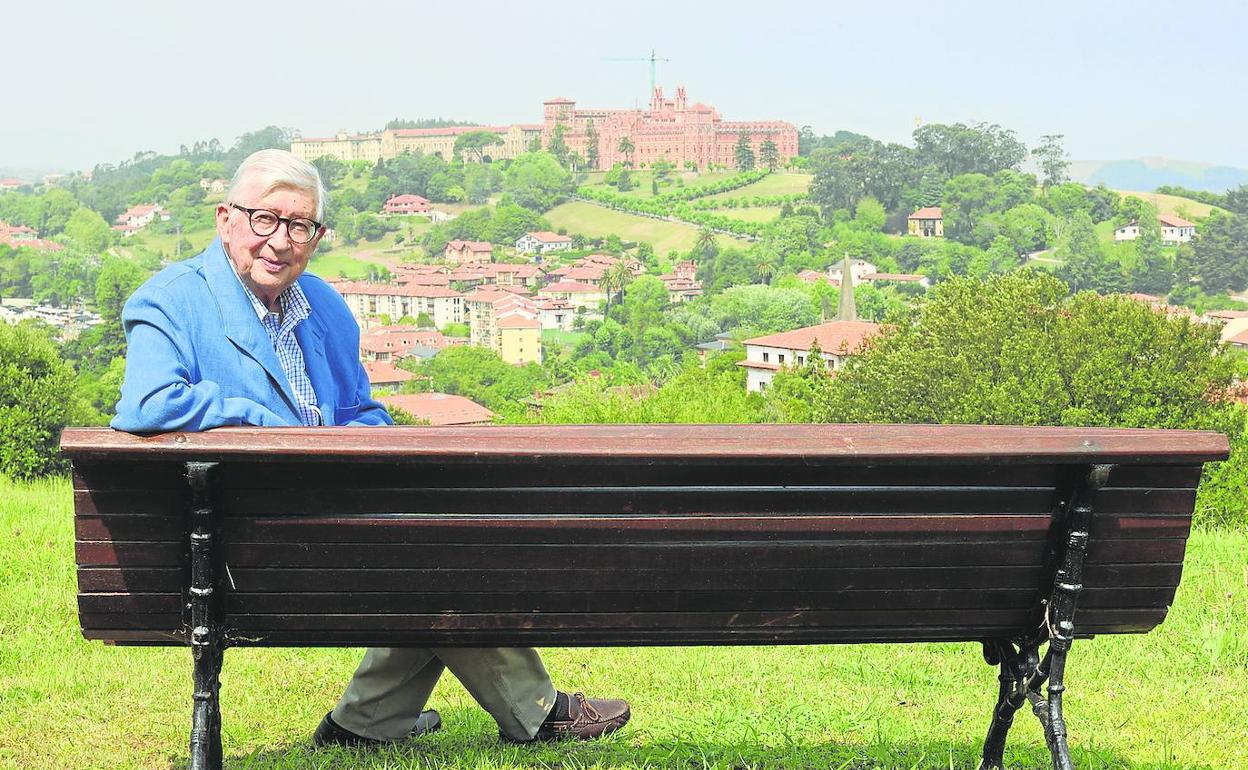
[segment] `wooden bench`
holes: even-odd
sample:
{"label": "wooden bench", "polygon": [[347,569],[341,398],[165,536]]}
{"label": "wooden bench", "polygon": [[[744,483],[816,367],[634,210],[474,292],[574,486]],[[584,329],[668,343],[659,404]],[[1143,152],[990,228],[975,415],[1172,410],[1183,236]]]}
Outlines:
{"label": "wooden bench", "polygon": [[1179,582],[1201,464],[1228,456],[1226,437],[1208,432],[982,426],[798,425],[646,425],[237,429],[141,437],[100,429],[67,429],[61,447],[73,459],[80,619],[84,636],[117,644],[190,645],[196,663],[191,768],[220,767],[219,675],[224,648],[240,646],[550,646],[781,644],[970,640],[983,643],[986,660],[1000,667],[999,692],[980,767],[997,769],[1014,712],[1029,702],[1043,725],[1055,768],[1072,768],[1062,713],[1063,666],[1074,636],[1146,632],[1164,619]]}

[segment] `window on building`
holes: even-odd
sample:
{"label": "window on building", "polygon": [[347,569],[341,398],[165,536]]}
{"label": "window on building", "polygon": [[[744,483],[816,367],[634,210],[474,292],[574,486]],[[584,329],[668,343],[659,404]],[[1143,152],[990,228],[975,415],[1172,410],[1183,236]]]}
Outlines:
{"label": "window on building", "polygon": [[783,364],[785,361],[785,355],[783,354],[778,354],[778,363]]}
{"label": "window on building", "polygon": [[769,356],[770,356],[769,352],[763,352],[762,355],[762,361],[764,362],[768,362],[769,360]]}

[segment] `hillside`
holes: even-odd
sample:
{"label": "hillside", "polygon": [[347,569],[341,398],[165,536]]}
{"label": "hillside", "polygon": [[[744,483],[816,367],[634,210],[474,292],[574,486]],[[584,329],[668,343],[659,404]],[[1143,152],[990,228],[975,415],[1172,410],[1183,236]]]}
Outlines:
{"label": "hillside", "polygon": [[[665,255],[672,250],[684,252],[692,249],[700,229],[693,225],[650,218],[609,209],[586,202],[575,201],[563,204],[543,214],[555,229],[565,228],[570,233],[579,233],[589,237],[598,238],[615,234],[628,241],[644,241],[650,243],[658,255]],[[745,248],[749,243],[740,239],[719,236],[720,244]]]}
{"label": "hillside", "polygon": [[1190,219],[1207,217],[1216,207],[1184,197],[1147,192],[1120,189],[1115,191],[1124,196],[1132,196],[1145,200],[1156,208],[1160,214],[1171,214]]}

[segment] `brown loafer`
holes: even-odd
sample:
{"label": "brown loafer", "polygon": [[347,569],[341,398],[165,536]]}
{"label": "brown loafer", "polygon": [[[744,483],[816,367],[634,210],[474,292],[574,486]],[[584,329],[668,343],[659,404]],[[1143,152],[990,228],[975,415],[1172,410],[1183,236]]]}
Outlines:
{"label": "brown loafer", "polygon": [[629,704],[625,700],[613,699],[588,699],[583,693],[577,692],[569,696],[568,719],[558,720],[547,719],[533,737],[532,741],[546,741],[568,739],[589,740],[599,738],[616,731],[627,723],[631,715]]}

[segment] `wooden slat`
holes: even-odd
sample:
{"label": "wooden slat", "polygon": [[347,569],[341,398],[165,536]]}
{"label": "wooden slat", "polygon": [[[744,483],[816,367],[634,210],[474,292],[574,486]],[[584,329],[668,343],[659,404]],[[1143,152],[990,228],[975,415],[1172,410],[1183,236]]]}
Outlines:
{"label": "wooden slat", "polygon": [[188,520],[185,516],[159,515],[81,515],[75,517],[75,535],[79,541],[96,540],[169,542],[174,541],[188,542],[189,534]]}
{"label": "wooden slat", "polygon": [[224,428],[206,432],[137,436],[106,429],[70,428],[62,432],[61,449],[73,459],[109,456],[209,460],[251,456],[267,461],[289,458],[344,461],[400,461],[405,458],[439,457],[510,462],[530,457],[578,457],[614,461],[629,458],[679,457],[689,461],[751,458],[793,460],[825,458],[910,464],[923,457],[946,462],[991,462],[998,465],[1041,462],[1076,463],[1192,464],[1225,459],[1230,451],[1226,436],[1215,432],[1096,428],[936,425],[775,425],[570,425],[446,427],[412,426],[321,428]]}
{"label": "wooden slat", "polygon": [[[225,591],[222,599],[225,615],[286,613],[315,615],[321,613],[398,614],[528,612],[536,613],[621,612],[637,609],[656,612],[699,611],[829,610],[982,609],[1031,608],[1039,592],[1031,589],[990,589],[975,591],[911,590],[872,590],[826,591],[795,589],[784,591],[717,591],[661,592],[656,591],[546,592],[527,592],[523,595],[494,593],[429,594],[424,592],[388,593],[343,591],[320,593],[245,593]],[[79,611],[91,613],[180,613],[186,598],[179,593],[79,593]],[[1080,608],[1158,608],[1168,606],[1173,598],[1173,586],[1122,588],[1088,588],[1080,597]]]}
{"label": "wooden slat", "polygon": [[[553,579],[563,586],[575,585],[578,590],[651,590],[680,591],[726,589],[755,590],[787,590],[796,586],[829,590],[857,588],[883,589],[979,589],[991,586],[1010,588],[1034,588],[1043,584],[1044,571],[1041,567],[871,568],[775,570],[752,573],[736,573],[722,570],[649,572],[630,574],[612,574],[597,570],[553,571],[519,567],[513,571],[390,569],[280,569],[230,568],[233,590],[253,592],[331,592],[344,585],[359,591],[504,592],[540,591],[550,587]],[[1087,565],[1087,585],[1149,586],[1178,584],[1182,565],[1172,564]]]}
{"label": "wooden slat", "polygon": [[180,591],[189,584],[189,568],[177,567],[129,568],[109,567],[80,567],[77,571],[78,587],[81,592],[171,592]]}
{"label": "wooden slat", "polygon": [[[288,542],[465,543],[484,544],[628,542],[658,541],[677,542],[714,540],[719,542],[834,539],[844,541],[879,538],[965,540],[984,539],[1028,541],[1047,538],[1051,523],[1050,515],[929,515],[886,517],[830,515],[816,516],[784,515],[724,517],[542,516],[499,517],[382,515],[334,516],[232,517],[222,522],[226,540],[237,542]],[[1185,538],[1191,528],[1189,516],[1151,517],[1130,516],[1094,517],[1091,538]]]}
{"label": "wooden slat", "polygon": [[189,544],[181,542],[138,542],[78,541],[75,545],[76,558],[80,568],[103,566],[136,567],[171,567],[185,564],[189,566]]}
{"label": "wooden slat", "polygon": [[[418,565],[425,569],[514,569],[517,564],[532,564],[563,569],[636,570],[720,569],[753,572],[764,570],[829,567],[1003,565],[1043,563],[1047,543],[1041,540],[1019,543],[986,539],[972,542],[929,541],[900,543],[875,540],[848,543],[776,542],[753,544],[657,544],[497,545],[289,543],[227,543],[224,559],[233,567],[321,567],[400,568]],[[1178,562],[1184,557],[1185,540],[1157,540],[1093,541],[1089,555],[1091,562],[1137,563]],[[124,555],[116,561],[95,561],[99,564],[127,563]]]}

